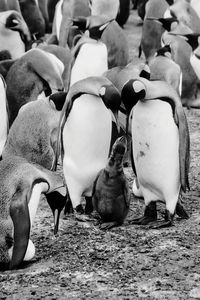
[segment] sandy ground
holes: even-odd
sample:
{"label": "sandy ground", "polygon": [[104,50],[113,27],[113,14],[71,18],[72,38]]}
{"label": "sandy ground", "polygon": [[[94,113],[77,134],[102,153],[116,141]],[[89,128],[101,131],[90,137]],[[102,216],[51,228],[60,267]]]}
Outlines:
{"label": "sandy ground", "polygon": [[[61,217],[59,234],[54,238],[53,233],[53,219],[49,208],[44,198],[41,202],[33,229],[31,238],[36,245],[36,255],[33,261],[22,269],[15,271],[0,272],[0,299],[86,299],[168,299],[172,300],[195,299],[200,299],[200,197],[199,167],[200,147],[199,135],[200,111],[191,109],[185,111],[188,118],[191,140],[191,161],[190,178],[191,190],[183,198],[184,204],[190,216],[189,220],[181,220],[175,218],[174,226],[167,229],[151,230],[129,224],[128,221],[137,216],[143,214],[143,201],[132,198],[130,212],[123,226],[105,232],[101,231],[97,225],[91,222],[82,223],[75,220],[73,216]],[[137,55],[137,46],[140,40],[141,26],[138,26],[139,18],[132,12],[128,22],[125,26],[130,45],[131,57]],[[131,169],[126,167],[125,171],[131,184],[133,177]],[[159,211],[163,212],[165,206],[160,206]]]}

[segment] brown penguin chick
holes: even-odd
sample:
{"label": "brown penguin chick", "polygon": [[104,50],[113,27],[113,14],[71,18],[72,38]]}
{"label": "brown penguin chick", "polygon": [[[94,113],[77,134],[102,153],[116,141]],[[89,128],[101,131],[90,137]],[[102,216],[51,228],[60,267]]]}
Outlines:
{"label": "brown penguin chick", "polygon": [[100,229],[109,229],[115,226],[118,226],[122,224],[128,212],[130,203],[130,191],[128,186],[128,182],[125,175],[123,171],[123,157],[127,150],[127,142],[126,137],[122,136],[123,137],[118,138],[112,147],[112,151],[110,156],[106,167],[100,171],[94,183],[92,199],[93,205],[95,209],[101,217],[104,223],[103,222]]}

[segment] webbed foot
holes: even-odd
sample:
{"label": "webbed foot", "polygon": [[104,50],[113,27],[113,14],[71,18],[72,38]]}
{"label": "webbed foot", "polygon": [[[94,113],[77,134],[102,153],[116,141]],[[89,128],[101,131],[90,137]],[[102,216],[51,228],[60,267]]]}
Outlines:
{"label": "webbed foot", "polygon": [[181,218],[185,219],[189,219],[189,216],[186,211],[182,204],[179,203],[181,202],[177,202],[176,209],[176,214]]}
{"label": "webbed foot", "polygon": [[103,223],[100,225],[100,229],[104,230],[108,230],[114,227],[119,226],[119,223],[115,221],[116,222],[111,222]]}
{"label": "webbed foot", "polygon": [[156,202],[151,202],[150,204],[145,207],[144,216],[142,217],[137,218],[130,221],[129,223],[131,224],[144,225],[148,225],[148,224],[157,220],[157,213],[156,206]]}
{"label": "webbed foot", "polygon": [[165,212],[165,220],[160,220],[155,222],[151,222],[149,225],[149,228],[152,229],[157,229],[169,227],[173,225],[173,220],[174,214],[171,214],[167,209]]}

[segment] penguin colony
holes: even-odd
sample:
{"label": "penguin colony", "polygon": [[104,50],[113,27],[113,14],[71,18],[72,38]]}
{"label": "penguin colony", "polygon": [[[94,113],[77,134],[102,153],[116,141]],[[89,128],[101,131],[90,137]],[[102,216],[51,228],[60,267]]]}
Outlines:
{"label": "penguin colony", "polygon": [[[44,194],[53,213],[54,221],[54,235],[58,231],[60,214],[63,209],[65,214],[73,212],[76,219],[84,221],[93,219],[95,210],[102,222],[101,229],[107,229],[123,224],[129,210],[131,193],[144,199],[144,215],[130,221],[133,224],[146,225],[150,228],[158,229],[172,225],[175,214],[186,220],[188,215],[183,206],[181,195],[189,190],[190,141],[187,120],[182,106],[200,108],[200,99],[196,96],[200,77],[200,12],[199,1],[179,0],[174,1],[158,0],[132,1],[106,0],[37,0],[1,0],[0,7],[0,174],[0,269],[17,269],[24,260],[31,260],[35,254],[35,246],[29,237],[41,196]],[[141,42],[138,46],[139,59],[132,59],[129,55],[128,43],[123,27],[129,16],[129,11],[133,4],[143,21]],[[127,151],[127,140],[130,140],[129,157],[135,176],[131,191],[123,168],[124,157]],[[165,220],[157,220],[156,201],[164,202],[165,208]],[[63,175],[57,172],[58,162],[61,166]]]}

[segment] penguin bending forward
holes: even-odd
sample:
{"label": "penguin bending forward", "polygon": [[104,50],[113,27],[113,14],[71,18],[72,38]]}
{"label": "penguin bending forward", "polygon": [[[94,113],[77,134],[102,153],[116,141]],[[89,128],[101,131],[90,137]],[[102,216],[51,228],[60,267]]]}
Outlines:
{"label": "penguin bending forward", "polygon": [[127,150],[127,141],[125,135],[117,139],[112,147],[112,151],[107,164],[105,168],[100,171],[94,183],[93,190],[92,200],[94,208],[99,214],[104,222],[106,222],[101,225],[101,229],[108,229],[122,224],[128,212],[130,204],[130,192],[127,180],[123,170],[123,158]]}
{"label": "penguin bending forward", "polygon": [[[164,81],[149,81],[144,78],[135,80],[131,80],[124,85],[125,94],[129,92],[133,99],[132,105],[133,109],[129,109],[132,113],[132,150],[134,163],[137,176],[138,187],[145,202],[145,209],[144,216],[132,221],[133,224],[140,224],[144,225],[148,224],[152,228],[159,228],[172,225],[174,214],[176,213],[183,218],[189,218],[181,204],[179,198],[181,191],[185,192],[189,185],[188,177],[189,167],[189,132],[186,117],[178,95],[174,89]],[[166,203],[165,221],[157,221],[156,201],[158,200]],[[126,99],[122,99],[126,108]]]}
{"label": "penguin bending forward", "polygon": [[[92,189],[93,183],[99,171],[106,165],[110,147],[112,126],[112,119],[111,110],[116,117],[121,101],[119,92],[109,80],[103,77],[89,77],[74,84],[70,89],[65,102],[61,115],[60,131],[62,152],[63,170],[68,190],[69,197],[76,212],[83,213],[84,211],[81,204],[81,196],[86,196],[91,203]],[[57,148],[59,150],[59,142]]]}

